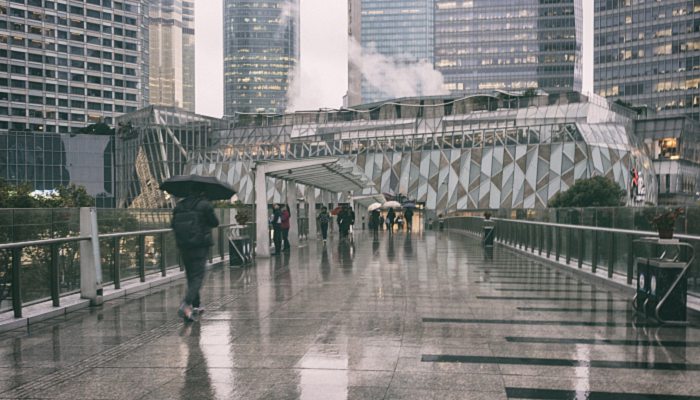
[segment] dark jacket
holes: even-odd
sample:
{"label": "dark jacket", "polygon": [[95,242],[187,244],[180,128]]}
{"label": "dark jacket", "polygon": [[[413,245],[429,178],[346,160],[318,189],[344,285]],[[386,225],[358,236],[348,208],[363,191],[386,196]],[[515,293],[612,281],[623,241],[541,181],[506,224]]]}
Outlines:
{"label": "dark jacket", "polygon": [[208,239],[208,243],[205,247],[209,247],[213,245],[213,241],[211,233],[211,229],[218,226],[219,222],[216,216],[212,205],[209,200],[202,196],[190,196],[178,202],[173,212],[173,215],[181,211],[193,209],[200,212],[199,221],[203,226],[201,227],[203,231],[207,228],[209,230]]}

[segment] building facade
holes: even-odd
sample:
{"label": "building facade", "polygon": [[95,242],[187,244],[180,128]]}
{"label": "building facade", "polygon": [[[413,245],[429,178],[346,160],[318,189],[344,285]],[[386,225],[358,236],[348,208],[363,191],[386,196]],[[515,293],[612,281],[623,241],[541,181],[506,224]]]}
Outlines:
{"label": "building facade", "polygon": [[233,117],[238,113],[283,113],[287,105],[287,97],[299,59],[299,0],[224,0],[224,115]]}
{"label": "building facade", "polygon": [[194,112],[195,108],[195,60],[194,37],[194,3],[189,1],[173,0],[152,0],[149,4],[149,74],[150,104],[178,107]]}
{"label": "building facade", "polygon": [[[583,22],[582,0],[545,1],[541,0],[474,0],[464,1],[442,0],[349,0],[349,38],[362,45],[363,52],[375,51],[392,60],[398,67],[428,61],[444,80],[441,90],[456,96],[475,94],[491,90],[515,90],[538,89],[553,93],[582,90],[582,56]],[[362,73],[371,73],[373,66],[364,56],[353,61],[351,51],[347,105],[351,106],[386,100],[391,97],[380,82],[367,82]]]}
{"label": "building facade", "polygon": [[[380,192],[414,199],[430,212],[441,213],[458,210],[496,208],[544,208],[554,195],[569,188],[578,180],[600,175],[608,177],[628,191],[627,205],[657,203],[657,189],[653,166],[643,145],[634,134],[634,113],[597,97],[588,98],[575,92],[535,96],[494,92],[466,98],[432,97],[399,99],[349,110],[304,112],[275,116],[255,116],[237,120],[233,127],[226,127],[199,116],[177,112],[182,121],[201,120],[197,123],[179,124],[157,123],[153,114],[139,112],[121,117],[120,122],[133,126],[133,134],[118,141],[118,182],[131,191],[118,193],[120,206],[131,206],[150,187],[155,187],[170,174],[194,173],[214,176],[231,184],[242,201],[252,204],[254,197],[254,170],[257,161],[335,156],[349,160],[371,180]],[[286,186],[273,180],[268,185],[269,201],[283,200]],[[166,206],[165,198],[154,199],[147,207]],[[633,188],[632,175],[644,181],[644,188]],[[135,168],[150,172],[141,175]],[[124,153],[119,146],[130,149]],[[144,182],[154,180],[150,186]]]}
{"label": "building facade", "polygon": [[[434,0],[349,0],[349,38],[365,52],[377,53],[395,63],[398,67],[423,62],[433,65],[433,28]],[[371,70],[375,67],[359,56],[349,59],[349,82],[348,105],[363,104],[386,100],[393,96],[381,85],[363,78],[363,71]]]}
{"label": "building facade", "polygon": [[687,115],[699,120],[700,104],[700,10],[700,1],[694,0],[634,1],[617,1],[595,0],[595,46],[594,89],[599,95],[635,106],[646,107],[652,115],[673,116]]}
{"label": "building facade", "polygon": [[540,89],[550,93],[574,91],[581,92],[582,80],[582,0],[545,1],[541,0],[475,0],[469,1],[435,0],[435,68],[443,74],[447,88],[453,94],[469,94],[492,90],[515,90]]}
{"label": "building facade", "polygon": [[0,129],[67,133],[100,121],[112,124],[116,116],[137,110],[148,103],[148,89],[144,86],[148,76],[147,60],[144,60],[148,34],[147,16],[143,14],[144,0],[88,0],[79,3],[63,1],[19,0],[0,3],[0,101]]}

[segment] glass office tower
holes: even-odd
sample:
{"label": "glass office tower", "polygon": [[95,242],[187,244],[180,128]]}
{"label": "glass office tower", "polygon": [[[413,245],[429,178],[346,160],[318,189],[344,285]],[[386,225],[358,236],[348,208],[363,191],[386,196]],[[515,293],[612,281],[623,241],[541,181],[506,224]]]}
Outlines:
{"label": "glass office tower", "polygon": [[488,90],[515,90],[540,89],[551,92],[581,91],[582,77],[582,0],[462,0],[435,0],[435,68],[443,74],[448,89],[454,94],[467,94]]}
{"label": "glass office tower", "polygon": [[[421,61],[433,62],[433,12],[435,0],[349,0],[349,37],[361,46],[364,52],[376,52],[400,67],[401,64],[414,64]],[[362,77],[362,69],[373,68],[361,59],[349,63],[349,81],[348,104],[353,105],[380,101],[395,97],[392,93],[387,93],[382,87],[371,84]]]}
{"label": "glass office tower", "polygon": [[281,113],[285,111],[287,103],[287,94],[294,72],[299,60],[299,0],[224,0],[224,112],[226,116],[233,116],[237,113]]}
{"label": "glass office tower", "polygon": [[150,104],[179,107],[194,112],[194,106],[194,3],[177,0],[152,0],[149,5],[150,36],[149,40],[150,48]]}
{"label": "glass office tower", "polygon": [[594,90],[600,95],[636,106],[646,106],[655,114],[663,116],[688,115],[698,120],[700,108],[700,0],[631,1],[595,0],[595,49]]}
{"label": "glass office tower", "polygon": [[141,0],[88,0],[82,2],[26,0],[0,2],[0,129],[27,130],[38,132],[71,132],[101,120],[111,125],[115,116],[136,110],[144,105],[148,96],[142,79],[149,74],[143,63],[145,26]]}

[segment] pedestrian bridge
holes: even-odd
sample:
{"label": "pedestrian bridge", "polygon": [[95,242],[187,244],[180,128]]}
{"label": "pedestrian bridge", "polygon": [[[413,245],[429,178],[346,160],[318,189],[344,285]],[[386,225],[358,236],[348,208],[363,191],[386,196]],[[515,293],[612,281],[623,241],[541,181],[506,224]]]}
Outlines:
{"label": "pedestrian bridge", "polygon": [[629,293],[498,244],[486,251],[479,238],[462,230],[429,231],[422,233],[382,233],[377,241],[357,230],[352,243],[331,236],[327,245],[311,239],[290,254],[258,260],[253,267],[233,268],[221,263],[211,268],[202,291],[207,310],[198,323],[185,324],[175,314],[185,288],[182,279],[106,301],[100,307],[86,307],[0,334],[0,398],[141,399],[647,399],[700,399],[700,322],[691,314],[689,326],[659,325],[632,312]]}

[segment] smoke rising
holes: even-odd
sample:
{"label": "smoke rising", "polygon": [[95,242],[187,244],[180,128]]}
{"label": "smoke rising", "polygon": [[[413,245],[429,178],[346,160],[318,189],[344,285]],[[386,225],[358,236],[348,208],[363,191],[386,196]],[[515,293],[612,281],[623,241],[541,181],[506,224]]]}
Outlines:
{"label": "smoke rising", "polygon": [[423,60],[413,63],[404,63],[393,58],[381,54],[373,47],[364,48],[355,40],[351,38],[348,45],[348,52],[349,62],[360,70],[362,76],[371,87],[379,91],[388,98],[440,95],[446,95],[450,93],[444,86],[444,79],[441,73],[435,70],[429,61]]}

